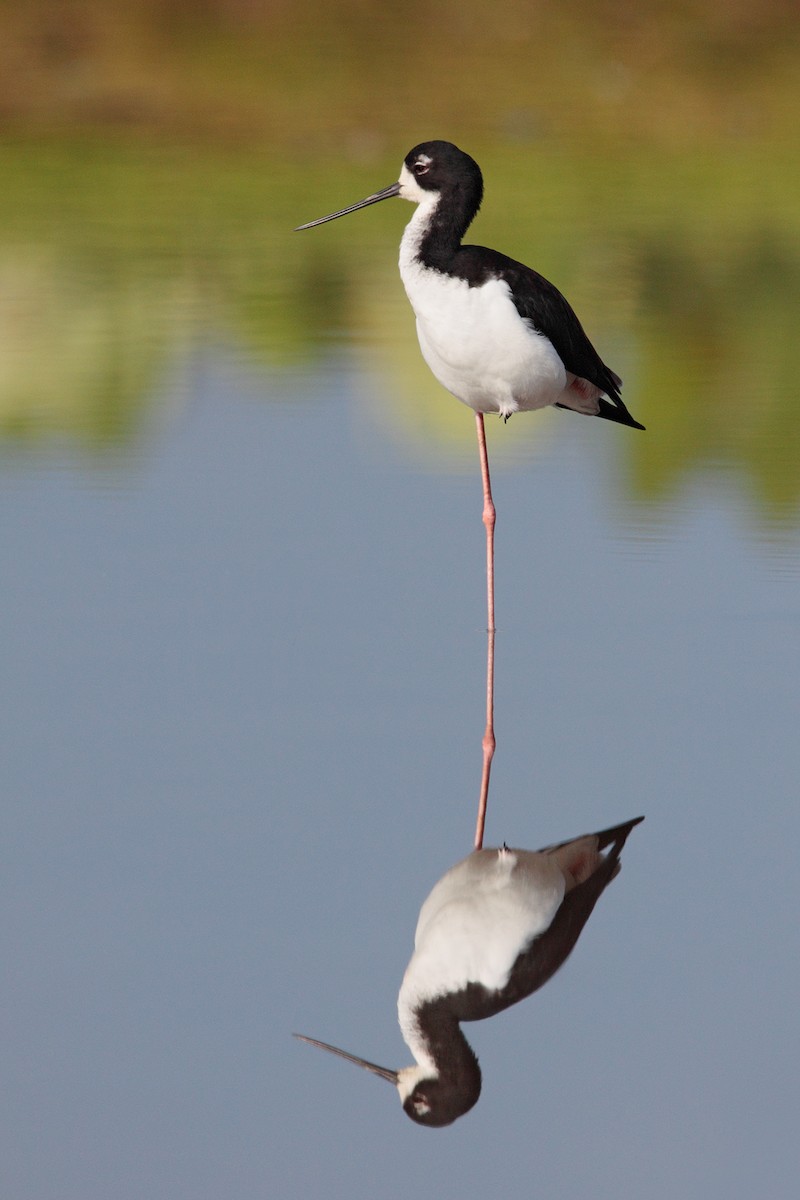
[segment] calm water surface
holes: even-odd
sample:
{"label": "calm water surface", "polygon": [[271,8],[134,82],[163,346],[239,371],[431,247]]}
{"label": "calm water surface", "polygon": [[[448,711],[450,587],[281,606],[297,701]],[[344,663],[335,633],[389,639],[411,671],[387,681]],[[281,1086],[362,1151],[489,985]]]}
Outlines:
{"label": "calm water surface", "polygon": [[[281,190],[269,220],[258,180],[228,175],[236,201],[228,224],[204,227],[197,198],[185,223],[162,203],[165,165],[91,160],[69,206],[31,202],[7,234],[0,539],[4,572],[2,605],[6,962],[3,1194],[16,1200],[164,1197],[490,1195],[495,1190],[609,1198],[789,1196],[796,1173],[798,905],[800,626],[797,421],[778,335],[796,271],[794,233],[769,209],[749,242],[738,237],[721,199],[717,239],[666,237],[666,213],[711,208],[699,191],[583,214],[559,239],[558,204],[576,196],[565,163],[538,218],[503,226],[499,194],[476,235],[538,265],[569,293],[603,352],[626,379],[626,398],[647,434],[552,412],[489,425],[498,515],[497,747],[486,841],[536,846],[644,812],[615,883],[566,969],[532,1001],[469,1031],[485,1071],[481,1105],[453,1128],[431,1136],[409,1124],[389,1089],[291,1041],[296,1028],[398,1067],[407,1061],[393,1009],[420,902],[435,879],[470,847],[480,770],[484,656],[483,534],[471,414],[426,378],[394,263],[406,207],[398,204],[292,241],[287,228],[389,182],[391,165],[325,186],[300,177]],[[763,247],[773,286],[751,288],[750,326],[730,286]],[[27,168],[78,171],[69,155]],[[499,161],[495,191],[519,207]]]}

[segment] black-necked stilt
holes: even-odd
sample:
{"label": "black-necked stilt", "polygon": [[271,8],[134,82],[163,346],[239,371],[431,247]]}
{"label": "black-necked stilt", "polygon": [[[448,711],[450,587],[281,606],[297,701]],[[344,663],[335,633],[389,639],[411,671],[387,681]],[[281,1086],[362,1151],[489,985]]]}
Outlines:
{"label": "black-necked stilt", "polygon": [[476,850],[442,876],[422,906],[416,930],[414,953],[406,971],[398,998],[399,1024],[417,1065],[397,1071],[385,1068],[318,1040],[299,1035],[300,1039],[340,1056],[396,1084],[405,1111],[415,1122],[430,1126],[447,1126],[474,1106],[481,1091],[481,1075],[477,1059],[460,1028],[460,1022],[487,1018],[527,997],[549,980],[570,954],[601,893],[620,870],[620,855],[630,831],[645,818],[638,817],[612,828],[533,852],[506,848]]}
{"label": "black-necked stilt", "polygon": [[[565,297],[539,273],[494,250],[460,243],[482,203],[484,179],[475,160],[451,143],[439,140],[420,143],[405,156],[399,181],[343,209],[297,228],[311,228],[391,197],[400,196],[418,206],[402,237],[399,262],[401,277],[414,312],[422,355],[438,380],[450,392],[475,411],[484,498],[483,521],[486,527],[488,630],[494,632],[494,531],[496,516],[492,497],[483,416],[494,412],[506,419],[517,411],[528,411],[553,405],[641,429],[620,398],[621,379],[602,362]],[[484,810],[494,739],[490,721],[484,739],[484,770],[480,806]],[[479,816],[476,846],[482,843],[482,820]]]}

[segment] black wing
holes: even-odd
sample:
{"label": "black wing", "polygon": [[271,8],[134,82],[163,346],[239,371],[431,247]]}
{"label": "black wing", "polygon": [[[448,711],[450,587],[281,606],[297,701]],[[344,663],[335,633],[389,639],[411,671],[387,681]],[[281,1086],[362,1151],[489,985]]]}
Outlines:
{"label": "black wing", "polygon": [[[587,879],[567,892],[549,927],[541,934],[518,956],[505,987],[499,991],[488,991],[482,984],[470,983],[457,994],[447,998],[448,1013],[461,1021],[479,1020],[495,1015],[530,995],[544,985],[558,970],[570,955],[600,896],[619,870],[621,853],[630,831],[645,818],[638,817],[595,834],[598,839],[598,849],[610,848],[599,865]],[[566,842],[546,848],[545,852],[570,843]]]}
{"label": "black wing", "polygon": [[634,420],[619,395],[623,380],[605,365],[587,336],[573,309],[559,290],[538,272],[496,251],[477,246],[462,246],[458,252],[452,269],[471,286],[479,286],[491,278],[500,278],[508,284],[513,302],[521,317],[530,322],[533,329],[547,337],[570,373],[594,384],[609,398],[609,403],[600,402],[600,416],[640,429],[645,428]]}

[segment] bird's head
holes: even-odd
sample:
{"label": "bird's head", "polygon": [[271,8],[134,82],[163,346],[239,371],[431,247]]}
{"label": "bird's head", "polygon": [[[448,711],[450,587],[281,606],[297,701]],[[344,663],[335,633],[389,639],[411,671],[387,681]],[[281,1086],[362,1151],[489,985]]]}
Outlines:
{"label": "bird's head", "polygon": [[483,181],[480,169],[473,159],[450,142],[435,140],[421,143],[412,149],[405,157],[398,181],[345,208],[297,227],[296,231],[308,229],[333,220],[386,199],[399,196],[417,204],[433,204],[444,194],[473,215],[479,208],[483,194]]}
{"label": "bird's head", "polygon": [[480,1092],[480,1077],[476,1087],[466,1088],[453,1086],[453,1082],[420,1066],[399,1070],[397,1084],[404,1111],[415,1123],[434,1128],[449,1125],[470,1110],[478,1100]]}
{"label": "bird's head", "polygon": [[334,1054],[394,1084],[397,1088],[405,1112],[415,1123],[431,1127],[442,1127],[450,1124],[474,1106],[480,1094],[480,1072],[465,1090],[463,1086],[454,1086],[453,1081],[439,1075],[435,1070],[417,1065],[397,1071],[380,1066],[327,1043],[299,1034],[294,1034],[298,1039]]}
{"label": "bird's head", "polygon": [[483,179],[480,169],[474,159],[450,142],[435,140],[419,144],[406,155],[399,179],[399,196],[417,203],[425,203],[444,194],[451,199],[457,198],[474,213],[479,208],[483,194]]}

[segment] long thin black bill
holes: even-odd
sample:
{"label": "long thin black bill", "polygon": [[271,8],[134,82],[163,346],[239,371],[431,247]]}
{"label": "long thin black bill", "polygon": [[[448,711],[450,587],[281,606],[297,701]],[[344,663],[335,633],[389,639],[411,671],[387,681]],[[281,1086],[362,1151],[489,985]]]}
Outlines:
{"label": "long thin black bill", "polygon": [[307,1036],[296,1033],[292,1035],[302,1041],[332,1053],[345,1059],[350,1062],[363,1068],[396,1085],[398,1080],[398,1072],[380,1066],[331,1045]]}
{"label": "long thin black bill", "polygon": [[348,207],[318,219],[311,221],[296,228],[295,231],[302,231],[322,224],[386,199],[398,196],[400,191],[400,184],[397,182]]}

